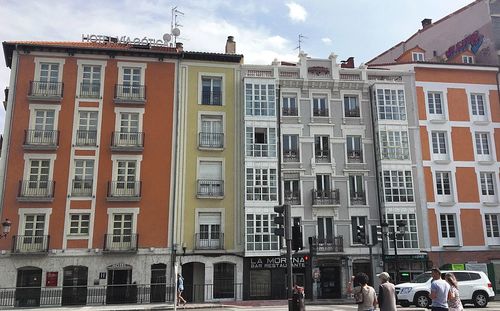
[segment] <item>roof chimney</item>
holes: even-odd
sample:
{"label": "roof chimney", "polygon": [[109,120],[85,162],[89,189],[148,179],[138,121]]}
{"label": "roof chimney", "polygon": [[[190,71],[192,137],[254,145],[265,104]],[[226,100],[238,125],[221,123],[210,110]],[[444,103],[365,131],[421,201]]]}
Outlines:
{"label": "roof chimney", "polygon": [[183,43],[179,42],[176,42],[176,48],[178,52],[182,52],[183,50]]}
{"label": "roof chimney", "polygon": [[431,25],[432,25],[432,19],[426,18],[421,21],[422,27],[422,29],[425,29]]}
{"label": "roof chimney", "polygon": [[228,36],[225,48],[225,53],[228,54],[235,54],[236,52],[236,43],[233,36]]}

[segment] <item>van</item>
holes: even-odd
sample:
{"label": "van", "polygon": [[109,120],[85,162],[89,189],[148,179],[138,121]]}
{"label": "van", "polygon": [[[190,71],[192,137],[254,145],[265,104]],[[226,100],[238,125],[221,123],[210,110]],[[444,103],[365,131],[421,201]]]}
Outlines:
{"label": "van", "polygon": [[[459,295],[463,304],[471,303],[476,307],[486,307],[489,301],[493,299],[495,295],[490,281],[485,273],[481,271],[441,271],[443,280],[445,274],[449,272],[454,274],[458,282]],[[406,307],[413,305],[423,308],[428,308],[432,301],[429,297],[432,278],[430,271],[419,275],[412,281],[408,283],[402,283],[395,286],[398,302],[401,306]]]}

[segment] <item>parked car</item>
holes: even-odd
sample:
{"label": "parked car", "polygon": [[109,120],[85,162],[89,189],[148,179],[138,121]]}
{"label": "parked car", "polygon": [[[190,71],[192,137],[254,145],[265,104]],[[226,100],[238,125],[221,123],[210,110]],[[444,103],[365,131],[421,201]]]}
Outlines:
{"label": "parked car", "polygon": [[[481,271],[441,271],[443,279],[446,272],[452,272],[455,276],[458,282],[459,293],[463,304],[472,303],[476,307],[486,307],[489,301],[493,299],[495,295],[490,281],[487,275]],[[401,306],[406,307],[413,305],[419,307],[426,308],[432,303],[429,297],[432,279],[430,271],[419,275],[412,281],[408,283],[402,283],[395,286],[398,302]]]}

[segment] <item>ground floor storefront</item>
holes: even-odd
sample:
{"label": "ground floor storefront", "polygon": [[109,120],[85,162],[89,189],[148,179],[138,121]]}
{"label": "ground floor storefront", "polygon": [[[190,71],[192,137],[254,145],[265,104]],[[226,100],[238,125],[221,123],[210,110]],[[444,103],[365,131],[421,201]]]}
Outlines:
{"label": "ground floor storefront", "polygon": [[394,280],[398,283],[410,282],[412,280],[417,276],[422,273],[431,269],[432,267],[432,262],[429,261],[427,254],[403,254],[398,256],[390,255],[385,255],[385,268],[384,270],[388,272],[392,280]]}

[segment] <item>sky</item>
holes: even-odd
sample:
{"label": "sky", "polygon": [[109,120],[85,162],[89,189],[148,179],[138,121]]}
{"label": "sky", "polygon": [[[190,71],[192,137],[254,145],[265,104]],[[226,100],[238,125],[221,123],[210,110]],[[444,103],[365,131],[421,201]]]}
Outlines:
{"label": "sky", "polygon": [[[356,67],[407,38],[421,28],[421,19],[431,18],[433,22],[474,1],[472,0],[280,0],[22,0],[0,0],[0,41],[82,41],[82,34],[91,34],[161,39],[165,33],[171,33],[172,8],[177,7],[181,34],[176,41],[184,43],[184,50],[223,53],[227,36],[233,35],[236,42],[236,53],[244,55],[244,64],[269,64],[275,59],[296,62],[298,58],[299,35],[303,35],[300,49],[312,57],[327,58],[332,52],[338,55],[338,62],[354,55]],[[2,57],[0,69],[0,90],[9,85],[10,70]],[[5,111],[0,107],[0,131],[3,134]],[[0,96],[3,101],[3,91]]]}

